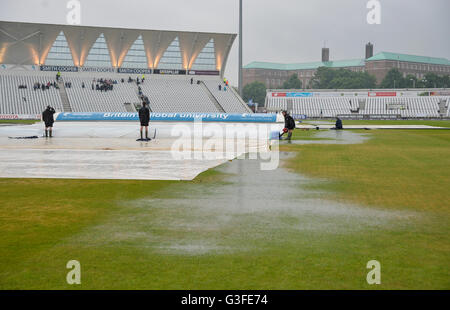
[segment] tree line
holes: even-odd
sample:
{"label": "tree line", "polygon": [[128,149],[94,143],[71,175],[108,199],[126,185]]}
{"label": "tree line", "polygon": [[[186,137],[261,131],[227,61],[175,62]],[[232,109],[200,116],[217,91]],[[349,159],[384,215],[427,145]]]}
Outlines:
{"label": "tree line", "polygon": [[395,68],[390,70],[379,86],[381,88],[445,88],[450,88],[450,76],[448,75],[440,76],[433,73],[426,73],[423,79],[417,79],[417,77],[413,75],[409,74],[404,77],[402,73],[397,69]]}
{"label": "tree line", "polygon": [[[396,68],[391,69],[384,78],[378,85],[374,76],[366,72],[356,72],[346,69],[334,69],[323,67],[319,67],[307,88],[316,89],[363,89],[386,88],[392,89],[399,88],[450,88],[450,75],[441,76],[431,73],[427,73],[423,79],[417,79],[416,76],[410,74],[405,76]],[[264,103],[266,94],[266,84],[256,81],[244,86],[243,93],[243,98],[247,103],[250,99],[260,104]],[[299,79],[297,74],[292,74],[282,85],[279,89],[302,89],[302,83]]]}

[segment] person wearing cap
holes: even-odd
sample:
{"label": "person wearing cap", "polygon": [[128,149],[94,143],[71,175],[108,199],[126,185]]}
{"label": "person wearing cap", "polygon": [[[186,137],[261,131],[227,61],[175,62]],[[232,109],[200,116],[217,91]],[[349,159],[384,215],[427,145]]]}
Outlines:
{"label": "person wearing cap", "polygon": [[280,139],[285,133],[288,133],[288,137],[285,139],[290,141],[292,136],[293,131],[295,128],[295,122],[293,118],[286,112],[288,111],[282,111],[282,115],[284,116],[285,121],[285,125],[283,131],[284,132],[280,135]]}
{"label": "person wearing cap", "polygon": [[44,121],[45,125],[45,136],[48,137],[52,137],[52,129],[54,121],[53,114],[55,113],[55,109],[50,106],[47,106],[46,110],[42,113],[42,120]]}
{"label": "person wearing cap", "polygon": [[140,130],[140,140],[144,140],[143,137],[143,131],[145,127],[145,140],[149,141],[152,139],[148,138],[148,129],[150,118],[150,112],[147,106],[147,102],[145,101],[142,102],[142,106],[139,110],[139,114],[140,124],[141,125]]}

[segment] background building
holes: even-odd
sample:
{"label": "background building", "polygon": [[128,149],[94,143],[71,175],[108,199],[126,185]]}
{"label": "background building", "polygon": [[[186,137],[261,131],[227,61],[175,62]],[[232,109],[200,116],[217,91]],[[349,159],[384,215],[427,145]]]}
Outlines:
{"label": "background building", "polygon": [[43,66],[93,67],[116,68],[190,70],[215,71],[219,74],[223,74],[231,47],[237,34],[150,30],[101,27],[78,26],[0,21],[0,64],[20,66],[34,65]]}
{"label": "background building", "polygon": [[311,80],[319,67],[338,68],[348,69],[353,71],[366,72],[376,77],[377,83],[380,83],[384,78],[389,70],[396,68],[405,76],[410,74],[421,80],[427,73],[433,73],[439,75],[450,75],[450,61],[444,58],[440,58],[420,56],[383,52],[373,55],[373,44],[367,43],[365,53],[366,59],[361,59],[330,61],[330,51],[327,47],[322,49],[322,61],[316,62],[285,64],[265,62],[253,62],[245,66],[243,70],[243,75],[244,85],[257,81],[264,83],[267,88],[279,88],[288,78],[291,74],[297,74],[304,88],[308,88]]}

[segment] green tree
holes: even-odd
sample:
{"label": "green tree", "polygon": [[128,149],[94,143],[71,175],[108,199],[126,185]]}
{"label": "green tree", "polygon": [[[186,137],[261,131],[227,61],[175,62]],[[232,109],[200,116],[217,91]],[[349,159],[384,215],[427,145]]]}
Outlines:
{"label": "green tree", "polygon": [[405,83],[407,88],[411,88],[415,87],[417,88],[421,85],[419,84],[417,79],[416,76],[412,75],[413,74],[408,74],[405,78]]}
{"label": "green tree", "polygon": [[419,79],[420,80],[417,80],[416,84],[416,88],[425,88],[425,83],[424,81]]}
{"label": "green tree", "polygon": [[333,79],[335,75],[335,73],[332,69],[324,67],[319,67],[316,71],[316,72],[313,78],[311,79],[310,86],[315,89],[328,89],[332,87],[329,87],[330,83]]}
{"label": "green tree", "polygon": [[376,80],[375,76],[371,75],[366,72],[356,72],[346,69],[336,69],[323,67],[319,67],[310,83],[312,88],[321,89],[368,89],[376,87]]}
{"label": "green tree", "polygon": [[438,82],[438,78],[439,78],[436,74],[432,73],[426,73],[424,77],[423,82],[426,88],[434,88],[439,86],[437,86]]}
{"label": "green tree", "polygon": [[265,84],[257,81],[254,82],[246,85],[245,86],[243,90],[243,100],[247,103],[250,99],[254,100],[252,101],[261,105],[265,103],[266,92],[266,88]]}
{"label": "green tree", "polygon": [[381,88],[405,88],[407,84],[406,85],[406,80],[403,76],[398,69],[394,68],[389,71],[383,80],[380,85]]}
{"label": "green tree", "polygon": [[282,89],[300,89],[302,88],[302,84],[300,80],[299,79],[297,74],[292,74],[288,79],[288,80],[284,82],[281,88]]}
{"label": "green tree", "polygon": [[439,76],[433,73],[427,73],[422,81],[422,82],[426,88],[446,88],[450,87],[450,76],[448,75],[443,76]]}
{"label": "green tree", "polygon": [[445,88],[450,88],[450,75],[446,75],[442,77],[442,87]]}

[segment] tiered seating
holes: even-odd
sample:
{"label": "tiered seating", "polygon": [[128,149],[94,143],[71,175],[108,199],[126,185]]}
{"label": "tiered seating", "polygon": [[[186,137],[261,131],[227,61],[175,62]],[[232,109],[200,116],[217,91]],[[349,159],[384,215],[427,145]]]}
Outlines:
{"label": "tiered seating", "polygon": [[[61,96],[65,99],[66,94],[72,112],[127,112],[124,103],[136,104],[140,102],[138,95],[138,87],[135,82],[128,83],[128,75],[115,73],[63,72],[62,76],[61,91],[52,87],[48,90],[33,90],[34,82],[45,83],[55,81],[56,72],[24,71],[0,71],[0,114],[40,114],[47,105],[51,105],[58,111],[64,111]],[[191,76],[177,76],[147,75],[144,83],[140,85],[144,95],[148,96],[152,112],[221,112],[215,101],[211,96],[211,93],[227,113],[249,113],[250,111],[231,89],[226,91],[218,91],[218,85],[222,83],[218,77],[202,76],[196,76],[194,81],[202,80],[205,84],[190,83]],[[101,91],[95,89],[96,81],[92,90],[93,79],[101,78],[114,80],[118,82],[113,85],[113,90]],[[64,94],[63,86],[64,82],[70,82],[72,87],[66,87]],[[20,84],[27,85],[27,89],[17,89]],[[85,88],[81,88],[84,81]],[[120,82],[124,78],[124,83]]]}
{"label": "tiered seating", "polygon": [[190,85],[190,78],[175,76],[167,76],[163,77],[159,76],[149,76],[141,86],[144,95],[148,96],[150,102],[150,106],[153,112],[220,112],[208,96],[202,86],[195,83]]}
{"label": "tiered seating", "polygon": [[[400,115],[403,117],[439,117],[439,97],[408,97],[402,98],[390,97],[385,98],[369,98],[366,102],[366,106],[365,110],[360,111],[360,114],[387,114]],[[406,107],[403,109],[388,109],[388,104],[402,104]]]}
{"label": "tiered seating", "polygon": [[[43,83],[53,82],[53,79],[45,75],[41,76],[26,75],[22,73],[14,72],[0,75],[0,114],[40,114],[45,108],[48,105],[54,106],[57,110],[62,111],[62,103],[58,90],[53,87],[47,90],[34,90],[33,86],[36,82]],[[18,89],[19,85],[26,85],[27,89]]]}
{"label": "tiered seating", "polygon": [[[289,98],[291,99],[275,98],[282,100],[277,100],[277,106],[284,106],[285,110],[289,108],[288,100],[292,100],[292,106],[293,114],[304,114],[309,116],[318,117],[333,117],[339,114],[350,114],[353,106],[348,98],[339,98],[333,97],[325,98],[313,97],[311,98]],[[280,102],[285,101],[284,105]]]}
{"label": "tiered seating", "polygon": [[[373,98],[371,97],[363,98],[327,97],[287,98],[289,97],[271,97],[269,95],[267,101],[267,109],[274,111],[292,109],[293,114],[303,114],[309,117],[333,117],[344,114],[346,115],[353,114],[358,110],[359,104],[359,100],[365,100],[365,108],[359,110],[358,114],[385,115],[398,115],[409,118],[426,117],[439,117],[439,101],[444,98],[447,102],[447,116],[450,116],[449,97],[387,97]],[[404,108],[392,109],[388,107],[392,104],[402,104]]]}
{"label": "tiered seating", "polygon": [[[450,116],[450,97],[369,97],[361,98],[339,97],[328,97],[322,96],[301,98],[273,97],[269,95],[267,99],[267,108],[271,110],[292,110],[294,114],[304,114],[310,117],[334,117],[341,114],[399,115],[403,117],[439,117],[439,101],[443,98],[446,102],[446,116]],[[149,97],[152,112],[220,112],[214,100],[210,98],[211,93],[227,113],[249,113],[248,109],[231,90],[219,91],[218,85],[223,83],[216,77],[195,77],[194,80],[201,79],[205,84],[190,83],[190,76],[171,76],[149,75],[141,86],[144,94]],[[0,114],[40,114],[47,105],[54,106],[57,111],[64,111],[59,90],[52,87],[44,92],[40,89],[34,90],[33,85],[37,82],[46,84],[55,80],[55,72],[23,71],[3,71],[0,75]],[[103,92],[91,89],[94,73],[62,73],[63,80],[72,83],[72,87],[65,89],[73,112],[126,112],[125,101],[133,104],[139,102],[137,94],[138,89],[136,83],[127,83],[128,75],[113,74],[96,74],[97,78],[100,76],[117,81],[112,91]],[[393,109],[388,106],[394,104],[403,104],[402,108]],[[364,109],[359,109],[359,100],[364,100],[365,105]],[[26,85],[27,88],[19,89],[19,85]],[[81,86],[84,81],[84,90]],[[121,82],[122,77],[126,82]]]}
{"label": "tiered seating", "polygon": [[326,99],[318,98],[304,98],[308,100],[313,100],[315,106],[315,110],[310,110],[312,114],[321,115],[324,117],[332,117],[339,114],[349,114],[352,107],[348,98],[339,98],[334,97],[330,98],[324,98]]}
{"label": "tiered seating", "polygon": [[239,100],[239,99],[231,89],[227,87],[226,92],[223,87],[219,92],[218,86],[224,84],[217,80],[204,80],[205,84],[209,90],[217,100],[225,111],[227,113],[247,113],[250,111],[244,103]]}
{"label": "tiered seating", "polygon": [[[64,81],[70,81],[72,84],[71,88],[66,88],[66,90],[73,112],[126,112],[124,102],[135,103],[139,102],[136,84],[126,83],[121,83],[120,79],[112,77],[110,78],[117,81],[119,83],[113,85],[113,90],[103,91],[92,89],[93,78],[85,78],[75,77],[64,77]],[[83,81],[85,85],[84,90],[82,86]],[[97,83],[95,81],[94,88]]]}
{"label": "tiered seating", "polygon": [[405,117],[439,117],[439,97],[415,97],[409,99],[408,103],[408,110],[401,111],[401,115]]}
{"label": "tiered seating", "polygon": [[352,110],[356,111],[359,107],[359,101],[356,99],[349,99],[349,102],[351,103],[349,103]]}
{"label": "tiered seating", "polygon": [[274,111],[278,111],[287,110],[287,103],[286,98],[272,97],[274,98],[269,98],[267,102],[267,108],[268,108]]}
{"label": "tiered seating", "polygon": [[450,117],[450,97],[448,97],[446,102],[447,112],[446,116],[449,117]]}
{"label": "tiered seating", "polygon": [[397,100],[399,98],[368,98],[366,101],[365,109],[359,111],[359,114],[388,114],[399,115],[401,110],[402,109],[388,110],[387,108],[387,104],[401,104],[399,103],[405,104],[404,100],[401,101]]}

